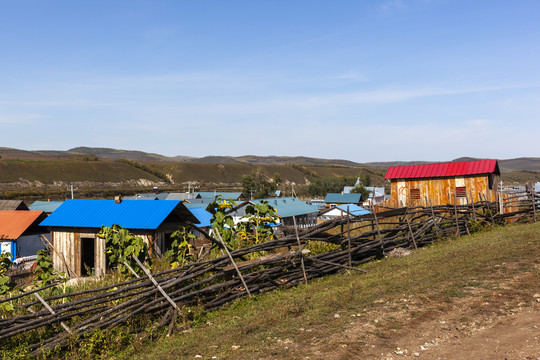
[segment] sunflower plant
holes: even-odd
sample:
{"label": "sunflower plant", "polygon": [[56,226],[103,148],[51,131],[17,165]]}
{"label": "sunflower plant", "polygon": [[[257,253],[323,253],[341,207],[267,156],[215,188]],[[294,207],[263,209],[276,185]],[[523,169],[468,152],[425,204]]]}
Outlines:
{"label": "sunflower plant", "polygon": [[196,236],[189,231],[191,227],[189,226],[182,226],[176,231],[170,237],[175,240],[172,243],[171,248],[165,252],[165,256],[170,259],[172,268],[185,265],[187,263],[195,260],[196,254],[195,247],[190,244],[190,240],[196,239]]}

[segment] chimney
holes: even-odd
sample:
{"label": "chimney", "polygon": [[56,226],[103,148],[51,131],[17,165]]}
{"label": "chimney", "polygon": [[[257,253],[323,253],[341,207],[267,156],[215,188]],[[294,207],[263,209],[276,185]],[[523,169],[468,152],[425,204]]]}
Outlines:
{"label": "chimney", "polygon": [[120,195],[116,196],[115,197],[115,202],[116,204],[120,204],[122,201],[122,196]]}

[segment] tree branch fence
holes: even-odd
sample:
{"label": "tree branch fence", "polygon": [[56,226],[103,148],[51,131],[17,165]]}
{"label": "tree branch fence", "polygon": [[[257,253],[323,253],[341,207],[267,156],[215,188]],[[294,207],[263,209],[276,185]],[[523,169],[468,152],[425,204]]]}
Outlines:
{"label": "tree branch fence", "polygon": [[[280,238],[244,248],[228,251],[220,238],[211,238],[212,249],[221,249],[227,252],[216,258],[206,260],[209,250],[193,263],[180,267],[143,276],[112,285],[42,298],[38,293],[47,289],[39,289],[9,298],[0,299],[0,303],[13,302],[16,311],[0,320],[0,344],[7,339],[19,336],[26,339],[38,339],[28,345],[34,356],[46,350],[79,343],[98,329],[111,329],[128,324],[131,319],[145,315],[156,321],[155,329],[168,327],[168,335],[172,332],[177,317],[185,321],[187,307],[195,306],[215,309],[238,298],[294,286],[346,269],[366,272],[356,266],[386,255],[396,248],[416,248],[425,246],[445,237],[469,234],[480,226],[513,222],[525,222],[536,221],[540,205],[540,195],[532,190],[524,193],[514,193],[497,202],[481,201],[462,205],[430,205],[426,207],[415,207],[392,209],[378,208],[378,212],[353,218],[342,217],[327,221],[306,229],[286,228]],[[30,331],[40,331],[39,336],[24,336]],[[323,245],[323,251],[309,250],[322,248],[313,246],[315,242]],[[142,334],[145,329],[131,329]]]}

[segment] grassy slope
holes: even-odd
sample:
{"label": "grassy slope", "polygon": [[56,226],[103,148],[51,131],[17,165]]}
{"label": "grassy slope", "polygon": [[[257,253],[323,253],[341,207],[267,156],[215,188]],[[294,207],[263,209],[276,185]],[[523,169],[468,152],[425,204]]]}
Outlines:
{"label": "grassy slope", "polygon": [[147,179],[153,181],[160,181],[159,178],[144,171],[123,163],[106,161],[83,161],[69,160],[47,161],[25,160],[0,160],[0,183],[5,182],[14,182],[19,180],[20,178],[32,181],[36,180],[49,185],[55,181],[81,181],[104,182],[121,182],[133,179]]}
{"label": "grassy slope", "polygon": [[[294,167],[285,165],[262,165],[240,164],[213,164],[191,163],[152,163],[152,166],[164,173],[171,174],[175,183],[179,183],[187,181],[202,181],[205,183],[225,183],[230,184],[237,183],[241,183],[243,175],[249,175],[257,169],[261,169],[264,174],[271,178],[275,173],[279,173],[283,180],[300,184],[305,184],[306,180],[306,174]],[[368,170],[341,166],[308,166],[306,168],[320,176],[357,176]],[[373,178],[377,179],[377,173],[374,173]],[[380,174],[378,180],[383,178]]]}
{"label": "grassy slope", "polygon": [[[437,245],[419,250],[405,258],[390,258],[366,264],[367,274],[347,273],[328,277],[296,288],[240,300],[201,319],[206,323],[184,333],[160,340],[152,346],[135,345],[135,354],[130,352],[126,357],[137,359],[180,359],[193,358],[200,353],[206,360],[214,356],[218,359],[296,359],[311,355],[315,358],[326,358],[340,352],[339,346],[329,339],[337,336],[347,348],[344,358],[353,354],[362,356],[366,344],[359,340],[350,341],[338,334],[345,333],[352,318],[359,322],[366,322],[370,314],[378,311],[387,314],[391,309],[405,306],[399,299],[405,296],[417,298],[424,305],[433,304],[441,312],[454,300],[473,296],[474,290],[496,289],[497,293],[491,298],[484,294],[485,300],[496,302],[495,295],[505,294],[509,297],[537,292],[540,273],[540,223],[485,231],[468,237],[442,242]],[[408,326],[430,314],[427,309],[424,313],[420,310],[409,315],[413,318],[404,323],[376,323],[372,333],[383,339],[389,339],[402,326]],[[504,290],[503,282],[521,274],[518,288]],[[499,302],[510,300],[502,296]],[[241,346],[236,351],[231,346]],[[319,353],[312,353],[314,346]]]}

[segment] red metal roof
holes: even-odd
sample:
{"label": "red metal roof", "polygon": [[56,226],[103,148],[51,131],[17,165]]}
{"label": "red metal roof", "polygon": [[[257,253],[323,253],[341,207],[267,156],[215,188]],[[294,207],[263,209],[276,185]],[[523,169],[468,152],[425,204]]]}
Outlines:
{"label": "red metal roof", "polygon": [[0,239],[4,239],[15,240],[19,238],[41,215],[44,211],[30,211],[20,210],[18,211],[0,211]]}
{"label": "red metal roof", "polygon": [[478,160],[477,161],[453,162],[421,165],[401,166],[393,166],[389,168],[385,176],[385,179],[402,179],[425,178],[448,177],[494,173],[500,176],[500,172],[497,160]]}

